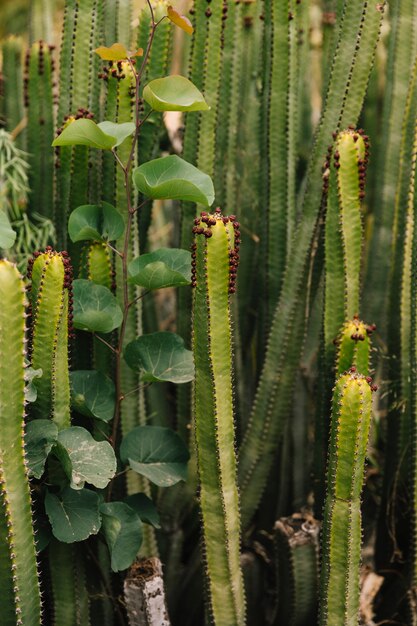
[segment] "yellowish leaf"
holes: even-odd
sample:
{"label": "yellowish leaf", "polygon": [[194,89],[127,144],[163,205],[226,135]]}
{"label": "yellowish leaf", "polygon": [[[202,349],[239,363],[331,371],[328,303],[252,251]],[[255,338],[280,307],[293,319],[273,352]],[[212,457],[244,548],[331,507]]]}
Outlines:
{"label": "yellowish leaf", "polygon": [[101,46],[94,51],[105,61],[120,61],[125,59],[129,56],[128,52],[126,48],[123,44],[119,43],[115,43],[109,47]]}
{"label": "yellowish leaf", "polygon": [[190,21],[187,17],[182,15],[175,9],[171,6],[168,6],[167,13],[168,18],[175,24],[187,33],[191,35],[194,29]]}

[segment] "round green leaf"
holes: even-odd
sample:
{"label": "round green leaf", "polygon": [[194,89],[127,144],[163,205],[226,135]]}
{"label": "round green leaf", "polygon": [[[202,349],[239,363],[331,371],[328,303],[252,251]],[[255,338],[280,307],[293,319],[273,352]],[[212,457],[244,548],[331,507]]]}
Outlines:
{"label": "round green leaf", "polygon": [[112,502],[110,503],[103,503],[100,508],[102,516],[102,529],[110,552],[111,560],[111,569],[115,572],[125,570],[134,562],[142,542],[142,523],[137,513],[129,506],[125,503],[121,502]]}
{"label": "round green leaf", "polygon": [[189,453],[183,441],[176,432],[168,428],[153,426],[140,426],[135,428],[123,438],[120,449],[120,455],[122,462],[129,464],[134,471],[146,477],[155,484],[162,487],[172,486],[181,480],[187,480],[187,463],[189,459]]}
{"label": "round green leaf", "polygon": [[116,299],[108,288],[106,287],[84,279],[78,279],[73,282],[73,295],[74,299],[73,310],[73,323],[75,328],[95,332],[108,333],[119,327],[122,322],[123,314],[121,309]]}
{"label": "round green leaf", "polygon": [[115,475],[117,464],[115,455],[112,446],[106,441],[97,442],[87,430],[81,427],[75,426],[60,431],[58,435],[58,443],[66,450],[70,463],[70,469],[69,476],[72,488],[78,490],[83,488],[86,481],[100,489],[104,489]]}
{"label": "round green leaf", "polygon": [[139,285],[149,290],[167,287],[177,287],[190,284],[191,280],[191,254],[187,250],[167,248],[162,248],[151,253],[145,254],[135,259],[129,264],[128,271],[131,278],[129,282]]}
{"label": "round green leaf", "polygon": [[210,177],[176,155],[172,155],[150,161],[139,166],[133,172],[133,180],[136,187],[143,195],[153,199],[167,199],[180,200],[199,203],[208,207],[214,202],[214,187]]}
{"label": "round green leaf", "polygon": [[202,111],[210,109],[201,93],[193,83],[183,76],[175,75],[163,78],[155,79],[145,86],[143,93],[144,100],[156,111]]}
{"label": "round green leaf", "polygon": [[9,219],[7,215],[4,211],[0,210],[0,248],[7,249],[11,248],[13,245],[17,236],[15,231],[11,227]]}
{"label": "round green leaf", "polygon": [[167,381],[175,383],[185,383],[194,380],[194,365],[192,352],[185,348],[183,339],[174,333],[162,331],[141,336],[127,345],[124,355],[126,362],[132,369],[143,372],[142,377],[144,381],[150,382]]}
{"label": "round green leaf", "polygon": [[152,500],[143,493],[137,493],[126,497],[123,501],[136,511],[142,521],[152,525],[155,529],[161,529],[159,514]]}
{"label": "round green leaf", "polygon": [[116,208],[106,202],[102,202],[101,205],[82,205],[73,210],[69,218],[68,225],[68,232],[72,242],[76,242],[84,240],[105,241],[113,241],[122,236],[125,226],[123,218]]}
{"label": "round green leaf", "polygon": [[112,147],[116,147],[120,145],[130,136],[134,133],[135,129],[135,124],[132,122],[119,123],[115,123],[110,121],[103,121],[98,124],[98,127],[106,134],[115,138],[117,143]]}
{"label": "round green leaf", "polygon": [[113,381],[106,376],[102,372],[91,370],[79,370],[70,373],[71,389],[71,404],[72,408],[83,415],[96,418],[106,422],[110,421],[113,418],[115,405],[115,387]]}
{"label": "round green leaf", "polygon": [[26,458],[30,475],[40,479],[44,471],[46,460],[50,452],[58,437],[58,428],[52,420],[38,419],[28,423],[26,427],[25,438],[25,444]]}
{"label": "round green leaf", "polygon": [[82,118],[73,121],[69,123],[58,137],[52,143],[53,147],[61,146],[84,145],[93,148],[106,150],[110,150],[116,145],[117,141],[115,137],[108,135],[101,130],[96,123],[89,119]]}
{"label": "round green leaf", "polygon": [[45,499],[45,509],[52,527],[53,534],[60,541],[67,543],[71,543],[86,540],[91,534],[97,534],[100,529],[101,523],[99,508],[100,500],[97,493],[88,489],[84,489],[76,491],[67,486],[61,494],[57,495],[47,492]]}

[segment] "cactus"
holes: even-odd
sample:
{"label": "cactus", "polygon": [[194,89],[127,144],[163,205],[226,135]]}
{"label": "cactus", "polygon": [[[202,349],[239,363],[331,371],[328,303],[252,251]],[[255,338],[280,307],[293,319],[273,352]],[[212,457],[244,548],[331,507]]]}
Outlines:
{"label": "cactus", "polygon": [[[296,332],[296,311],[300,309],[306,293],[308,274],[306,267],[315,238],[319,207],[317,199],[321,165],[332,130],[355,122],[360,112],[379,34],[384,6],[354,2],[346,6],[339,28],[338,50],[335,54],[327,98],[307,174],[307,183],[302,207],[302,219],[298,225],[285,272],[281,294],[273,319],[261,374],[248,426],[242,441],[239,457],[239,472],[242,491],[242,515],[244,526],[248,523],[257,507],[266,484],[277,444],[282,435],[293,386],[295,369],[298,365],[304,334]],[[352,58],[352,65],[346,64],[346,58]]]}
{"label": "cactus", "polygon": [[381,311],[385,311],[389,296],[385,288],[386,276],[391,266],[396,243],[392,237],[394,222],[394,212],[396,185],[400,169],[401,137],[401,130],[406,104],[408,87],[412,79],[413,64],[417,50],[417,42],[415,25],[416,13],[415,3],[411,0],[399,1],[390,2],[390,12],[392,12],[392,31],[387,71],[389,77],[388,90],[385,98],[382,125],[384,131],[381,135],[378,151],[379,158],[377,167],[379,183],[382,175],[382,184],[378,184],[375,205],[379,208],[375,213],[375,223],[374,232],[369,249],[369,257],[366,284],[372,283],[376,295],[369,299],[365,313],[371,319],[378,313],[381,319],[379,324],[384,334],[386,330],[386,315],[381,316]]}
{"label": "cactus", "polygon": [[100,83],[97,79],[100,64],[99,57],[93,54],[93,50],[102,43],[102,21],[103,3],[96,0],[84,0],[80,2],[76,0],[66,0],[60,56],[60,72],[59,91],[58,120],[62,121],[66,115],[75,114],[77,110],[81,108],[90,110],[97,119],[99,115],[99,103]]}
{"label": "cactus", "polygon": [[34,416],[45,419],[50,416],[61,429],[70,425],[70,394],[68,360],[68,337],[71,320],[71,282],[72,278],[70,261],[66,253],[58,253],[49,248],[43,253],[35,253],[34,258],[29,265],[29,275],[31,279],[30,299],[33,319],[31,345],[31,363],[33,368],[42,369],[43,375],[37,382],[37,399],[32,408]]}
{"label": "cactus", "polygon": [[25,307],[26,301],[24,283],[15,266],[4,260],[0,260],[0,294],[2,305],[0,309],[0,422],[0,548],[0,573],[2,590],[0,602],[2,620],[5,625],[13,624],[29,626],[39,626],[41,622],[41,603],[32,520],[30,490],[24,449],[25,385],[24,369],[25,365]]}
{"label": "cactus", "polygon": [[30,5],[29,30],[29,39],[31,44],[37,41],[42,40],[51,43],[53,40],[53,0],[33,0]]}
{"label": "cactus", "polygon": [[[390,277],[389,337],[390,373],[394,380],[398,378],[398,363],[400,367],[400,377],[399,384],[390,386],[390,400],[391,408],[388,415],[387,453],[385,459],[384,481],[377,542],[377,563],[382,567],[392,562],[392,554],[398,554],[396,548],[401,536],[404,536],[404,514],[407,518],[403,505],[404,497],[408,499],[409,480],[412,458],[409,443],[413,431],[411,402],[412,398],[412,388],[410,376],[411,350],[412,282],[414,224],[415,184],[417,149],[417,133],[416,128],[417,108],[417,61],[414,66],[408,93],[402,126],[400,160],[395,202],[393,237],[394,247],[394,262]],[[398,325],[398,307],[400,302],[400,313]]]}
{"label": "cactus", "polygon": [[320,524],[309,515],[294,514],[291,518],[282,518],[276,522],[274,529],[275,558],[277,567],[278,593],[278,608],[276,624],[285,624],[289,626],[307,626],[315,622],[317,609],[319,538]]}
{"label": "cactus", "polygon": [[327,492],[323,524],[321,576],[320,585],[320,626],[353,626],[359,623],[359,585],[361,542],[361,521],[360,498],[363,483],[365,459],[371,418],[372,390],[369,381],[354,369],[338,378],[333,395],[331,430],[327,479]]}
{"label": "cactus", "polygon": [[109,46],[116,42],[120,42],[124,44],[129,48],[131,44],[132,0],[106,0],[104,3],[104,37],[105,45]]}
{"label": "cactus", "polygon": [[200,486],[200,503],[203,523],[204,551],[210,599],[210,611],[215,624],[242,625],[245,621],[245,605],[242,573],[240,567],[240,523],[238,494],[236,482],[236,460],[234,450],[233,402],[232,381],[232,349],[230,309],[230,294],[234,292],[240,237],[237,223],[234,217],[222,217],[219,209],[215,214],[202,213],[193,230],[197,236],[193,246],[194,266],[193,283],[194,289],[193,316],[193,348],[196,367],[195,392],[195,435]]}
{"label": "cactus", "polygon": [[[1,47],[2,59],[2,77],[4,97],[2,116],[4,117],[3,126],[10,132],[15,130],[22,122],[24,117],[23,99],[22,60],[23,49],[21,39],[18,37],[11,36],[3,42]],[[18,147],[23,148],[24,144],[21,134],[18,139]]]}
{"label": "cactus", "polygon": [[53,215],[53,172],[54,158],[51,146],[54,136],[53,101],[53,93],[52,89],[54,65],[52,54],[53,47],[46,44],[41,40],[33,44],[27,53],[25,64],[25,104],[27,111],[27,142],[31,157],[31,168],[29,172],[30,196],[29,211],[38,213],[52,219]]}

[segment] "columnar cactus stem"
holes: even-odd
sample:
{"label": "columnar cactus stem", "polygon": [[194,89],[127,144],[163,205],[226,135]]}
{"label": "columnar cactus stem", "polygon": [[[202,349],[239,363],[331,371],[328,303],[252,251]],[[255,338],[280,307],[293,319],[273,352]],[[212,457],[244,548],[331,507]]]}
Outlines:
{"label": "columnar cactus stem", "polygon": [[43,375],[37,382],[37,399],[32,408],[34,416],[45,419],[51,416],[60,428],[70,426],[70,396],[68,358],[68,339],[72,302],[71,289],[72,271],[70,261],[66,253],[58,253],[49,248],[43,253],[35,253],[34,258],[29,265],[29,274],[31,278],[30,299],[33,319],[32,323],[31,364],[36,369],[42,369]]}
{"label": "columnar cactus stem", "polygon": [[378,182],[376,186],[375,206],[379,207],[375,214],[375,222],[371,244],[369,248],[369,257],[366,280],[373,286],[374,296],[368,299],[365,313],[370,319],[379,314],[379,325],[385,334],[387,320],[385,313],[390,291],[386,287],[386,276],[392,266],[392,261],[398,242],[391,236],[395,233],[394,222],[394,211],[396,188],[401,165],[401,127],[406,107],[407,91],[412,78],[413,64],[415,60],[417,41],[415,22],[417,14],[417,8],[413,0],[394,0],[390,5],[390,10],[392,29],[390,40],[389,56],[387,62],[387,75],[390,79],[387,83],[388,88],[384,101],[383,117],[381,126],[384,130],[379,139],[377,168]]}
{"label": "columnar cactus stem", "polygon": [[41,41],[32,44],[26,55],[25,72],[25,105],[27,109],[27,138],[31,159],[31,167],[29,171],[29,179],[31,192],[29,199],[29,210],[53,219],[53,189],[54,157],[51,145],[54,137],[53,92],[52,88],[54,64],[52,57],[53,47]]}
{"label": "columnar cactus stem", "polygon": [[291,626],[308,626],[316,621],[319,564],[319,540],[320,524],[312,517],[295,514],[291,517],[279,519],[275,524],[274,533],[275,554],[276,558],[278,587],[278,610],[276,623]]}
{"label": "columnar cactus stem", "polygon": [[116,42],[122,43],[129,48],[131,44],[132,3],[132,0],[104,0],[104,23],[105,45],[110,46]]}
{"label": "columnar cactus stem", "polygon": [[26,301],[24,283],[15,266],[2,259],[0,265],[0,477],[0,574],[1,582],[0,607],[2,623],[23,626],[39,626],[41,622],[41,602],[37,568],[29,483],[24,449],[25,385],[24,373],[25,363],[25,307]]}
{"label": "columnar cactus stem", "polygon": [[320,591],[320,626],[357,626],[359,618],[359,586],[361,543],[361,522],[360,499],[363,484],[365,459],[371,418],[372,392],[371,383],[353,368],[347,373],[342,375],[337,381],[333,396],[331,431],[327,479],[327,493],[324,516],[322,543],[322,557]]}
{"label": "columnar cactus stem", "polygon": [[[11,36],[3,42],[1,47],[2,57],[2,79],[3,83],[2,88],[4,95],[3,109],[2,113],[5,121],[5,128],[10,132],[14,130],[22,121],[24,116],[23,101],[22,59],[23,48],[21,39],[15,36]],[[22,149],[22,136],[18,137],[18,146]]]}
{"label": "columnar cactus stem", "polygon": [[193,246],[194,267],[192,282],[194,289],[193,324],[193,347],[196,369],[194,402],[195,420],[195,434],[200,485],[200,502],[203,525],[204,551],[210,599],[210,609],[214,624],[219,625],[243,625],[245,621],[245,604],[242,573],[240,566],[240,520],[236,470],[232,380],[232,344],[230,310],[230,294],[234,293],[240,240],[239,226],[234,217],[223,217],[218,209],[214,214],[202,213],[201,219],[196,218],[193,231],[197,237]]}
{"label": "columnar cactus stem", "polygon": [[93,54],[93,50],[97,48],[102,42],[102,10],[103,2],[96,0],[84,0],[80,2],[76,0],[66,0],[60,59],[60,75],[58,120],[63,120],[65,116],[73,114],[80,108],[89,109],[97,119],[99,115],[99,102],[100,84],[97,78],[100,62],[99,57]]}

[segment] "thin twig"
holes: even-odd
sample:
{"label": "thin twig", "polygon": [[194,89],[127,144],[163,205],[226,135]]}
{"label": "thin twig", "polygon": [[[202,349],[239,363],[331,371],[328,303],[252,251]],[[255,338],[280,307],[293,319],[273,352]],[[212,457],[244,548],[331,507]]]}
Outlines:
{"label": "thin twig", "polygon": [[104,344],[105,345],[113,352],[117,354],[117,349],[109,343],[99,335],[95,333],[93,333],[94,337]]}

